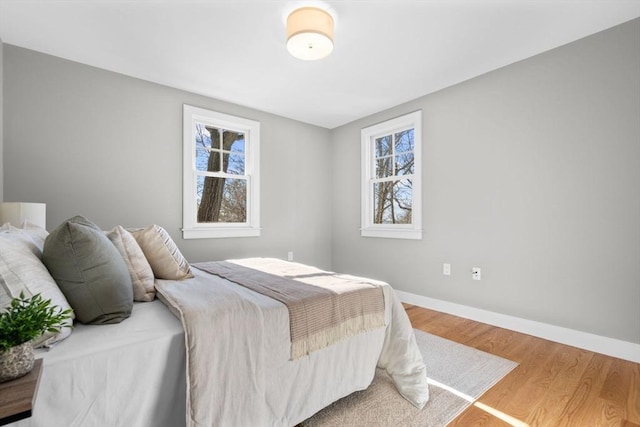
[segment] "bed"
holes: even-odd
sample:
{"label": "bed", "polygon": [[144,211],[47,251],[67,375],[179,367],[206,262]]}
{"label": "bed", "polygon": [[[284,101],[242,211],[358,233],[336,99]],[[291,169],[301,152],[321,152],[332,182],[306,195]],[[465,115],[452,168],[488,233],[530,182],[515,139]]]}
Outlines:
{"label": "bed", "polygon": [[400,393],[416,406],[423,407],[428,398],[425,369],[408,318],[390,286],[386,283],[323,271],[309,266],[267,258],[254,258],[225,262],[307,283],[339,281],[362,284],[379,290],[384,302],[382,327],[369,328],[294,356],[289,308],[279,301],[210,271],[211,263],[189,265],[189,275],[178,280],[154,277],[157,298],[150,302],[135,302],[125,320],[115,324],[87,325],[77,322],[73,332],[47,349],[38,349],[36,356],[43,358],[44,368],[33,417],[10,425],[15,427],[38,426],[245,426],[294,426],[340,398],[369,386],[378,367],[386,369],[393,379]]}

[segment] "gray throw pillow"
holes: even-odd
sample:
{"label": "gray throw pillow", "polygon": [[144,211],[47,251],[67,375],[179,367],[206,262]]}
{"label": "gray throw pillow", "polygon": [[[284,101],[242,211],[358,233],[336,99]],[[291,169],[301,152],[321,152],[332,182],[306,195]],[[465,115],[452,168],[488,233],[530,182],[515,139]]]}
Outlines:
{"label": "gray throw pillow", "polygon": [[132,282],[126,265],[118,251],[100,228],[82,216],[76,216],[66,221],[50,233],[45,241],[42,260],[75,312],[76,319],[83,323],[94,324],[118,323],[130,316],[133,304]]}

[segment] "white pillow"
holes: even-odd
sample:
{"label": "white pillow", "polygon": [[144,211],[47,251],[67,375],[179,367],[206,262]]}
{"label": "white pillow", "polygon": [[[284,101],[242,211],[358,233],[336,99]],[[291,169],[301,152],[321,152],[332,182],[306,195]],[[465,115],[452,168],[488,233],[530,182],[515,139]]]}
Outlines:
{"label": "white pillow", "polygon": [[177,246],[165,229],[155,224],[147,228],[130,231],[134,237],[144,253],[151,267],[156,278],[172,280],[180,280],[193,277],[188,263],[179,250]]}
{"label": "white pillow", "polygon": [[46,230],[25,220],[23,228],[16,227],[7,222],[0,227],[0,238],[4,238],[15,242],[22,246],[26,247],[40,259],[41,259],[44,242],[48,234]]}
{"label": "white pillow", "polygon": [[[40,294],[44,300],[51,300],[52,305],[58,307],[62,310],[71,309],[70,305],[42,262],[29,248],[19,242],[12,241],[4,238],[0,238],[0,309],[7,307],[13,298],[18,297],[22,291],[27,299],[36,294]],[[47,332],[34,340],[34,347],[44,346],[48,347],[57,342],[62,340],[71,334],[74,316],[72,312],[72,317],[65,322],[65,326],[57,333]]]}
{"label": "white pillow", "polygon": [[124,260],[132,280],[134,300],[144,302],[152,301],[155,297],[155,284],[153,271],[142,250],[131,233],[121,226],[117,226],[106,233],[108,238],[116,247]]}

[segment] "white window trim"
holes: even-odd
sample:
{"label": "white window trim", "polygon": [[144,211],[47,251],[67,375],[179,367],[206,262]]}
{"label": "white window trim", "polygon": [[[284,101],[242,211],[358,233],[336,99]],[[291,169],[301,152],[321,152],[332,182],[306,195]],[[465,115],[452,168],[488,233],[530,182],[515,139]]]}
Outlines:
{"label": "white window trim", "polygon": [[[210,238],[248,237],[259,236],[261,231],[260,224],[260,173],[259,166],[260,152],[260,123],[255,121],[183,104],[183,239]],[[197,217],[195,197],[196,191],[196,175],[195,171],[196,159],[194,144],[195,140],[196,122],[209,124],[213,126],[243,132],[245,136],[245,173],[248,177],[247,184],[247,223],[197,223]]]}
{"label": "white window trim", "polygon": [[[403,239],[422,239],[422,168],[421,164],[422,156],[421,152],[422,146],[422,111],[421,110],[361,129],[361,171],[362,175],[361,184],[361,236],[366,237],[396,238]],[[374,172],[373,143],[375,138],[408,128],[414,128],[414,177],[412,191],[412,224],[373,224],[373,196],[370,184]]]}

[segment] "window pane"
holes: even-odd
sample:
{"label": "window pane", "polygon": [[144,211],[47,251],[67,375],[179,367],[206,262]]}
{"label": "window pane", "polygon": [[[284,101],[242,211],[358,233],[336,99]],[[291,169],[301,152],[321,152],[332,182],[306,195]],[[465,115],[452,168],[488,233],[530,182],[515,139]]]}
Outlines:
{"label": "window pane", "polygon": [[373,224],[412,224],[412,181],[404,180],[373,183]]}
{"label": "window pane", "polygon": [[204,223],[220,222],[231,223],[242,223],[246,222],[247,189],[247,180],[242,178],[235,179],[197,176],[197,223]]}
{"label": "window pane", "polygon": [[238,139],[233,142],[231,146],[231,150],[229,151],[235,152],[239,152],[244,153],[245,151],[245,143],[244,134],[240,133],[237,133],[237,137]]}
{"label": "window pane", "polygon": [[378,158],[374,161],[376,162],[375,166],[376,172],[376,178],[382,178],[390,176],[393,174],[392,167],[392,156]]}
{"label": "window pane", "polygon": [[407,179],[396,181],[393,187],[394,217],[395,223],[404,224],[412,224],[412,181]]}
{"label": "window pane", "polygon": [[377,138],[375,140],[375,157],[381,157],[393,154],[392,153],[392,147],[391,134],[383,137]]}
{"label": "window pane", "polygon": [[[223,141],[222,145],[223,155],[222,172],[233,174],[244,174],[244,134],[236,131],[225,130],[222,132],[223,136]],[[232,152],[231,156],[228,152]]]}
{"label": "window pane", "polygon": [[196,150],[196,162],[195,166],[197,171],[212,171],[219,172],[221,167],[219,151],[211,151],[219,145],[219,138],[218,129],[210,127],[200,123],[196,123],[195,144]]}
{"label": "window pane", "polygon": [[246,222],[247,181],[244,179],[226,179],[224,187],[222,207],[220,213],[220,222],[240,222]]}
{"label": "window pane", "polygon": [[401,175],[409,175],[414,173],[414,156],[413,152],[403,153],[395,156],[395,163],[396,175],[400,176]]}
{"label": "window pane", "polygon": [[208,126],[202,123],[196,123],[196,139],[197,145],[203,145],[207,147],[219,149],[219,132],[218,128]]}
{"label": "window pane", "polygon": [[405,152],[414,151],[414,129],[408,129],[395,134],[395,149],[396,153],[401,153]]}
{"label": "window pane", "polygon": [[205,127],[202,123],[196,123],[195,141],[196,157],[195,161],[196,165],[196,170],[201,171],[208,171],[209,153],[210,153],[209,149],[211,146],[211,139],[209,131]]}
{"label": "window pane", "polygon": [[245,159],[244,154],[237,154],[233,153],[230,155],[225,153],[225,156],[228,156],[228,164],[227,173],[233,174],[244,175],[245,171]]}
{"label": "window pane", "polygon": [[[234,151],[244,152],[244,137],[243,133],[227,130],[223,130],[223,140],[222,149],[226,151],[232,151],[232,147],[236,146]],[[239,143],[241,139],[243,143]]]}
{"label": "window pane", "polygon": [[197,143],[196,148],[196,171],[208,171],[208,164],[210,153],[205,147]]}
{"label": "window pane", "polygon": [[199,207],[201,203],[204,185],[204,178],[206,177],[198,175],[197,177],[196,175],[196,200],[197,212],[199,209]]}
{"label": "window pane", "polygon": [[373,214],[373,224],[382,224],[391,223],[391,208],[393,181],[388,181],[386,182],[373,183],[373,203],[374,207]]}

